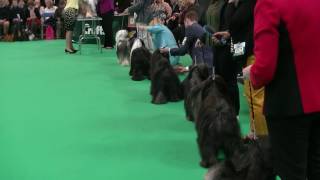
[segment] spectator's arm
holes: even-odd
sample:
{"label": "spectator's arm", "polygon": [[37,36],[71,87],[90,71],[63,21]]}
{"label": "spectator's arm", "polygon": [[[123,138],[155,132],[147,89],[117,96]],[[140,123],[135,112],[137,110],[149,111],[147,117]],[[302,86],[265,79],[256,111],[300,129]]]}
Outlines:
{"label": "spectator's arm", "polygon": [[172,56],[182,56],[186,54],[187,54],[188,50],[186,47],[183,46],[179,48],[172,48],[169,50],[169,54]]}
{"label": "spectator's arm", "polygon": [[250,79],[254,88],[259,88],[268,84],[273,79],[277,64],[278,56],[278,47],[279,35],[278,28],[280,21],[280,15],[275,4],[278,1],[270,0],[258,0],[255,10],[255,14],[254,41],[255,45],[254,52],[256,60],[250,71]]}
{"label": "spectator's arm", "polygon": [[129,7],[128,10],[129,13],[132,14],[135,12],[139,12],[139,11],[143,10],[144,2],[144,0],[141,0],[139,1],[132,6]]}
{"label": "spectator's arm", "polygon": [[173,56],[182,56],[188,53],[189,50],[193,44],[194,40],[194,38],[192,37],[186,37],[185,44],[184,42],[182,46],[178,48],[174,48],[170,49],[169,54]]}

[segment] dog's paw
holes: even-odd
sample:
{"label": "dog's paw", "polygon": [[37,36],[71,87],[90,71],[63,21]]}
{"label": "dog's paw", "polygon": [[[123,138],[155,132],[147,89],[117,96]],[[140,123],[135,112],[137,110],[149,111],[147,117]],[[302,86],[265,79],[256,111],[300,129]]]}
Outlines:
{"label": "dog's paw", "polygon": [[201,167],[206,168],[212,167],[211,166],[211,164],[207,161],[201,160],[203,161],[199,161],[201,162],[199,163]]}
{"label": "dog's paw", "polygon": [[186,116],[186,119],[189,121],[194,122],[194,119],[190,116]]}
{"label": "dog's paw", "polygon": [[141,81],[145,79],[145,77],[143,76],[132,76],[131,80],[132,79],[134,81]]}
{"label": "dog's paw", "polygon": [[182,99],[178,96],[174,96],[170,98],[170,101],[173,102],[177,102],[181,100]]}
{"label": "dog's paw", "polygon": [[123,66],[129,66],[129,62],[128,61],[124,61],[120,64]]}
{"label": "dog's paw", "polygon": [[165,96],[162,92],[159,92],[156,96],[152,101],[153,104],[166,104],[168,102],[166,97]]}
{"label": "dog's paw", "polygon": [[205,174],[204,179],[205,180],[215,180],[219,175],[220,168],[215,166],[213,166],[209,168],[207,173]]}

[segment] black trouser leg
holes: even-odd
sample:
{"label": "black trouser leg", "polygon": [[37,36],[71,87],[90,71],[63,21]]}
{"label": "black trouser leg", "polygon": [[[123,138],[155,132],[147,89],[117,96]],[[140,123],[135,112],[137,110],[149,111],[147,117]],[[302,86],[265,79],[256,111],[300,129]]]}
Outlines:
{"label": "black trouser leg", "polygon": [[236,115],[239,115],[240,107],[239,90],[238,86],[237,81],[229,81],[231,82],[226,82],[227,84],[227,90],[232,104],[235,110]]}
{"label": "black trouser leg", "polygon": [[320,180],[320,115],[317,116],[313,121],[311,127],[311,132],[309,142],[309,146],[308,165],[308,180]]}
{"label": "black trouser leg", "polygon": [[237,65],[233,58],[231,53],[230,52],[230,46],[218,46],[214,48],[214,53],[215,55],[214,60],[215,72],[216,74],[221,76],[226,82],[227,87],[227,91],[229,95],[231,102],[234,107],[235,111],[238,116],[239,112],[240,106],[239,94],[239,90],[237,82],[237,71],[236,69]]}
{"label": "black trouser leg", "polygon": [[108,12],[102,15],[102,27],[105,34],[104,47],[112,47],[113,45],[113,33],[112,28],[113,16],[113,12],[111,11],[109,12]]}
{"label": "black trouser leg", "polygon": [[268,126],[270,139],[272,147],[272,152],[274,160],[274,165],[276,172],[281,178],[283,180],[306,180],[307,176],[309,176],[308,180],[314,180],[319,179],[320,163],[320,115],[318,114],[316,115],[306,115],[291,117],[266,117]]}

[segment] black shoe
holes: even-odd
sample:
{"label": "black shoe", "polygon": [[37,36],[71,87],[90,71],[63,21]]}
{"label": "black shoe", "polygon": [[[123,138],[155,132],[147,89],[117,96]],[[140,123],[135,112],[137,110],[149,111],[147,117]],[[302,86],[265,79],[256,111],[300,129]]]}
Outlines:
{"label": "black shoe", "polygon": [[73,53],[75,53],[79,50],[73,49],[71,50],[75,52]]}
{"label": "black shoe", "polygon": [[72,51],[65,49],[65,53],[69,54],[73,54],[77,52],[77,50],[70,50]]}

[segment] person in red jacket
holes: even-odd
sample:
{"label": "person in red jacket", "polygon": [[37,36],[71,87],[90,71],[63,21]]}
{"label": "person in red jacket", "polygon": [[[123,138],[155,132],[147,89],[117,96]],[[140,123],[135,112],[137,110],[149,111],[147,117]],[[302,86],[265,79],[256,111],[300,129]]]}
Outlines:
{"label": "person in red jacket", "polygon": [[320,36],[318,35],[320,31],[320,25],[319,21],[320,17],[320,0],[299,1],[285,0],[258,0],[255,9],[254,45],[255,43],[254,53],[257,61],[250,67],[243,69],[244,76],[249,76],[254,88],[259,88],[265,85],[265,95],[264,112],[266,116],[272,148],[275,170],[283,180],[320,180],[320,44]]}

